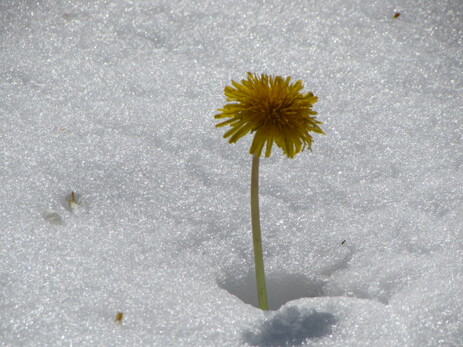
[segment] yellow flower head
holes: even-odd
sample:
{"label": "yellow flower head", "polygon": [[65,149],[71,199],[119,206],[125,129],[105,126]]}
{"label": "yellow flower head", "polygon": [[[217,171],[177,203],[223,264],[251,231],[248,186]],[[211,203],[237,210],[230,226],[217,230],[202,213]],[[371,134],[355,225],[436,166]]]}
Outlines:
{"label": "yellow flower head", "polygon": [[230,118],[216,125],[218,127],[230,125],[231,129],[225,132],[224,138],[229,138],[229,142],[233,143],[250,132],[254,132],[254,138],[250,149],[250,153],[257,156],[261,156],[264,145],[266,146],[265,153],[266,158],[270,156],[273,143],[280,147],[289,158],[293,158],[298,153],[306,148],[311,149],[312,138],[309,132],[324,133],[318,125],[323,124],[315,119],[316,112],[311,109],[318,98],[312,93],[301,93],[303,86],[300,80],[294,83],[290,83],[290,77],[270,76],[263,74],[260,77],[256,74],[248,73],[247,79],[239,83],[232,81],[233,87],[227,86],[224,91],[228,104],[217,110],[221,113],[215,115],[215,119]]}

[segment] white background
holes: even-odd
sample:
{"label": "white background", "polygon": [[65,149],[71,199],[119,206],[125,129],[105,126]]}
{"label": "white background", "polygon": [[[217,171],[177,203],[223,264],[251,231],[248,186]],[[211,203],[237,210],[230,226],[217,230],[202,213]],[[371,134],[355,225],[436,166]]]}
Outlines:
{"label": "white background", "polygon": [[[269,346],[306,344],[318,346],[463,346],[463,232],[462,69],[463,5],[460,0],[426,1],[335,0],[325,1],[161,1],[143,0],[87,1],[5,1],[0,3],[0,114],[1,120],[0,259],[0,344],[6,346],[24,345],[129,346]],[[224,130],[215,128],[214,114],[225,102],[222,89],[233,79],[240,81],[248,71],[293,77],[320,98],[314,106],[326,136],[314,135],[313,152],[303,152],[290,161],[276,147],[270,158],[261,159],[261,218],[271,312],[256,309],[249,207],[250,135],[231,146],[222,137]],[[71,209],[65,200],[73,190],[80,204]],[[117,312],[125,313],[121,326],[113,323]]]}

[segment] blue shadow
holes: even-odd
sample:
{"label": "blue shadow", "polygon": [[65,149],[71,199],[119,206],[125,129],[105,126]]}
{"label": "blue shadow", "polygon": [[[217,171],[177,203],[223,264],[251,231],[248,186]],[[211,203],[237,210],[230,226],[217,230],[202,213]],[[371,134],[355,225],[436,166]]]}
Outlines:
{"label": "blue shadow", "polygon": [[243,333],[244,342],[248,343],[249,345],[263,347],[278,346],[299,345],[305,342],[309,339],[322,337],[332,333],[332,327],[336,322],[335,316],[329,313],[306,309],[300,309],[296,307],[288,307],[276,313],[269,319],[263,322],[259,328],[255,331],[248,330]]}

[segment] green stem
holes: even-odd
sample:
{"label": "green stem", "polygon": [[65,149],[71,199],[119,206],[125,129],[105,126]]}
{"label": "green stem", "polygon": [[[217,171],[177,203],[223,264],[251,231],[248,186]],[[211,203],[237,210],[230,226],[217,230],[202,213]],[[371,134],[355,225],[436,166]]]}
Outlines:
{"label": "green stem", "polygon": [[259,174],[259,157],[254,155],[252,161],[251,184],[251,208],[252,228],[254,252],[255,268],[258,300],[259,306],[262,310],[268,310],[267,294],[266,290],[263,257],[261,233],[260,227],[259,206],[258,178]]}

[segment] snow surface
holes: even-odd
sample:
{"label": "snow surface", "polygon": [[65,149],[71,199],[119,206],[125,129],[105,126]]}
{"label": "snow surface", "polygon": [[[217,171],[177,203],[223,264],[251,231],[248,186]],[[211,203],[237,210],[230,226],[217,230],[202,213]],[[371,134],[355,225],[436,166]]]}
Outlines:
{"label": "snow surface", "polygon": [[[463,123],[462,119],[463,3],[459,0],[423,1],[339,0],[279,1],[183,0],[45,1],[3,0],[0,5],[1,180],[0,211],[0,344],[4,346],[97,346],[273,346],[307,344],[313,346],[463,346]],[[261,163],[261,216],[271,312],[256,309],[249,207],[250,136],[231,146],[222,137],[224,129],[216,129],[213,116],[224,103],[223,89],[232,79],[241,80],[248,71],[301,78],[306,88],[320,97],[315,106],[327,136],[314,136],[313,152],[303,152],[290,161],[277,150]],[[124,313],[122,324],[114,323],[117,312]],[[70,193],[75,191],[75,202],[69,205]]]}

